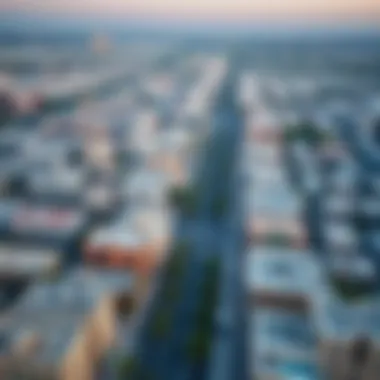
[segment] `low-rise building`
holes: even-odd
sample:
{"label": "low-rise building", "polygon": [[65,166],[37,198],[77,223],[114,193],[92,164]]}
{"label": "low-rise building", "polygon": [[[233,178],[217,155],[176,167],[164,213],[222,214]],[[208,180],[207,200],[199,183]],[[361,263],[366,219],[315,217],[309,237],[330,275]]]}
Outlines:
{"label": "low-rise building", "polygon": [[158,171],[147,168],[141,168],[132,171],[132,169],[122,185],[122,190],[128,204],[135,207],[139,205],[144,206],[150,206],[153,208],[165,206],[167,199],[167,193],[169,189],[170,177]]}
{"label": "low-rise building", "polygon": [[21,203],[18,201],[4,198],[0,200],[0,235],[2,239],[6,239],[9,235],[11,230],[11,221],[16,209],[17,211]]}
{"label": "low-rise building", "polygon": [[40,247],[50,248],[58,252],[62,253],[62,262],[65,263],[78,261],[80,257],[80,250],[83,239],[87,233],[88,225],[88,219],[85,213],[81,210],[35,204],[23,202],[19,202],[9,218],[8,230],[3,239],[7,241],[23,244],[36,245]]}
{"label": "low-rise building", "polygon": [[248,141],[253,141],[256,143],[264,144],[277,145],[281,143],[282,137],[282,122],[280,122],[274,112],[262,107],[251,112],[246,115],[246,133]]}
{"label": "low-rise building", "polygon": [[82,199],[84,188],[84,184],[85,174],[84,170],[78,169],[70,169],[62,165],[57,167],[57,165],[44,170],[35,170],[30,172],[27,180],[28,194],[28,198],[32,202],[54,206],[79,207],[82,205]]}
{"label": "low-rise building", "polygon": [[310,320],[307,316],[287,310],[258,306],[254,311],[251,318],[251,333],[249,341],[250,343],[251,361],[250,377],[256,380],[275,380],[298,379],[317,380],[321,378],[318,362],[317,339]]}
{"label": "low-rise building", "polygon": [[358,247],[358,238],[355,230],[349,220],[341,221],[328,220],[324,220],[323,225],[324,234],[325,234],[326,247],[328,251],[331,255],[356,251]]}
{"label": "low-rise building", "polygon": [[276,144],[261,144],[258,136],[251,143],[245,144],[242,165],[244,206],[246,234],[249,240],[261,244],[279,244],[302,248],[307,246],[307,234],[303,219],[303,208],[300,197],[291,187],[285,172],[281,157],[281,148]]}
{"label": "low-rise building", "polygon": [[246,267],[247,284],[253,304],[258,306],[277,307],[307,314],[311,300],[320,283],[320,275],[318,266],[313,255],[307,252],[288,249],[275,248],[271,249],[259,248],[257,253],[254,248],[248,252]]}
{"label": "low-rise building", "polygon": [[144,274],[151,273],[157,266],[162,261],[170,240],[170,230],[171,226],[170,217],[165,210],[154,210],[137,207],[136,210],[128,208],[123,216],[114,223],[107,227],[99,229],[90,234],[85,244],[84,251],[85,262],[100,266],[122,268],[127,268]]}
{"label": "low-rise building", "polygon": [[319,336],[320,363],[325,372],[326,377],[338,380],[344,380],[354,375],[364,380],[377,380],[380,369],[379,365],[380,353],[380,300],[376,297],[370,296],[352,300],[343,299],[334,292],[331,288],[327,287],[326,291],[314,300],[314,310],[315,326]]}
{"label": "low-rise building", "polygon": [[14,280],[29,281],[39,277],[52,275],[57,273],[61,265],[61,257],[59,253],[52,250],[35,247],[29,245],[11,244],[4,243],[0,245],[0,278],[3,280]]}
{"label": "low-rise building", "polygon": [[34,379],[58,380],[71,380],[76,379],[91,380],[95,378],[96,368],[102,356],[109,349],[117,334],[117,329],[118,308],[122,299],[124,306],[127,299],[131,299],[129,313],[133,308],[134,277],[124,272],[120,273],[113,271],[95,270],[80,268],[71,272],[63,278],[53,282],[37,283],[33,285],[15,307],[0,319],[0,328],[6,343],[0,355],[0,373],[2,378],[7,379],[13,376],[27,376]]}
{"label": "low-rise building", "polygon": [[304,224],[298,220],[292,220],[267,218],[262,216],[252,216],[246,224],[246,231],[249,241],[261,244],[276,245],[289,246],[299,248],[301,249],[307,246],[308,239]]}
{"label": "low-rise building", "polygon": [[333,277],[339,281],[343,281],[347,283],[367,283],[369,288],[375,288],[377,281],[377,273],[375,264],[366,256],[357,252],[348,252],[341,252],[331,256],[328,261],[328,268]]}

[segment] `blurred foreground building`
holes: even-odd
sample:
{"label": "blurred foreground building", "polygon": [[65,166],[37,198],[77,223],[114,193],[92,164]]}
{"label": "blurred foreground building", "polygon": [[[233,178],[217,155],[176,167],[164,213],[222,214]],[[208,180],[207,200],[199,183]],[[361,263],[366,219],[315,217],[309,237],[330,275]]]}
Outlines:
{"label": "blurred foreground building", "polygon": [[132,313],[136,305],[134,277],[128,273],[103,270],[75,269],[57,280],[41,281],[31,286],[18,303],[0,319],[2,346],[0,357],[0,368],[1,378],[8,379],[19,376],[37,379],[84,379],[93,380],[102,357],[116,339],[117,333],[118,318]]}

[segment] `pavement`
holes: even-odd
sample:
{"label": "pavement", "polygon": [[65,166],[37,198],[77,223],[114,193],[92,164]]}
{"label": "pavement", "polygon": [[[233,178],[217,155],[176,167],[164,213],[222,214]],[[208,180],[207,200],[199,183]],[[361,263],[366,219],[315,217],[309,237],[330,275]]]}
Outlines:
{"label": "pavement", "polygon": [[[177,239],[187,238],[191,245],[191,250],[181,286],[181,297],[172,310],[172,324],[168,335],[163,339],[154,338],[148,328],[160,307],[160,283],[157,283],[156,296],[146,313],[144,325],[141,329],[141,334],[136,345],[135,355],[138,359],[142,368],[146,369],[143,375],[136,376],[136,380],[144,379],[181,380],[199,380],[209,378],[210,370],[225,365],[228,369],[223,378],[245,379],[245,324],[241,323],[245,317],[245,304],[241,273],[242,241],[240,219],[241,212],[237,206],[238,194],[238,179],[234,172],[241,134],[239,115],[235,104],[234,79],[229,76],[216,103],[209,147],[204,153],[203,161],[198,184],[201,196],[199,210],[194,218],[181,220],[177,233]],[[205,276],[206,262],[211,257],[218,257],[222,263],[222,280],[217,311],[231,316],[230,324],[224,333],[220,327],[217,313],[215,315],[215,339],[210,357],[203,365],[194,363],[187,351],[188,342],[196,331],[201,287]],[[220,196],[227,198],[227,211],[224,217],[215,217],[213,203]]]}

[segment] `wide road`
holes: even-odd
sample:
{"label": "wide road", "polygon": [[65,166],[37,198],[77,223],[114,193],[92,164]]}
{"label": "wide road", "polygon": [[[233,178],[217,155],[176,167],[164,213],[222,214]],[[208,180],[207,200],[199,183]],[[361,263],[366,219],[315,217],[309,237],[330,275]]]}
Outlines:
{"label": "wide road", "polygon": [[207,380],[228,380],[232,379],[247,380],[248,376],[247,322],[248,310],[244,281],[244,266],[245,240],[243,224],[243,205],[241,197],[241,188],[240,157],[244,135],[242,113],[237,103],[236,84],[230,93],[235,95],[230,101],[232,119],[229,124],[236,126],[233,137],[236,151],[234,152],[233,175],[229,184],[228,194],[229,200],[222,233],[224,242],[222,246],[223,264],[220,295],[218,307],[215,316],[217,329],[214,340],[207,376]]}
{"label": "wide road", "polygon": [[[236,317],[241,317],[241,309],[234,304],[241,299],[240,276],[241,241],[240,225],[237,221],[240,214],[236,207],[236,180],[235,171],[241,134],[241,122],[235,100],[235,79],[232,69],[217,99],[215,106],[213,122],[207,147],[203,153],[203,161],[196,187],[199,192],[198,210],[194,218],[182,218],[176,239],[181,240],[185,237],[190,244],[190,253],[181,284],[179,301],[173,306],[171,327],[166,337],[158,339],[153,336],[148,328],[160,308],[160,290],[157,291],[157,296],[147,313],[144,329],[138,342],[135,354],[140,366],[147,369],[132,380],[148,379],[177,380],[198,380],[207,379],[209,372],[209,361],[200,365],[193,361],[188,351],[188,345],[192,336],[196,333],[200,298],[208,260],[212,257],[220,259],[222,266],[221,302],[228,307],[236,307]],[[228,360],[233,367],[235,361],[236,370],[230,372],[232,380],[243,378],[244,357],[242,337],[241,324],[233,322],[236,329],[231,329],[228,340],[235,349]],[[220,326],[216,321],[215,326],[215,337],[219,340]],[[225,275],[227,267],[232,275]],[[223,204],[222,211],[219,204]],[[229,300],[235,299],[234,303]]]}

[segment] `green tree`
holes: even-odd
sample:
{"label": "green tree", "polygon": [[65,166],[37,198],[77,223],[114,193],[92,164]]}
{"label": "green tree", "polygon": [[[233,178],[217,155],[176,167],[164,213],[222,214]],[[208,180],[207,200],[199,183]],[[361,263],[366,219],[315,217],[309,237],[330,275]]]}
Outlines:
{"label": "green tree", "polygon": [[197,204],[197,198],[196,193],[193,188],[187,187],[173,187],[169,192],[169,201],[172,205],[178,209],[185,215],[191,215],[195,212]]}

